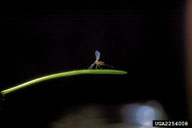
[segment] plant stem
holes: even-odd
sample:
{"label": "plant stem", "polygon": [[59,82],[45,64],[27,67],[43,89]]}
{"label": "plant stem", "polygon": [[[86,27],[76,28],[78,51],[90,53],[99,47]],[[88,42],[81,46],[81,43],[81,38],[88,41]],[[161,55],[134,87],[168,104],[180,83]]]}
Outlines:
{"label": "plant stem", "polygon": [[127,72],[126,71],[116,70],[96,70],[92,69],[94,70],[90,69],[92,70],[77,70],[65,72],[59,73],[54,74],[45,76],[38,78],[35,79],[24,83],[8,89],[1,91],[1,94],[4,95],[5,95],[12,92],[17,90],[31,85],[37,83],[48,80],[62,77],[66,77],[71,76],[83,74],[107,74],[120,75],[127,74]]}

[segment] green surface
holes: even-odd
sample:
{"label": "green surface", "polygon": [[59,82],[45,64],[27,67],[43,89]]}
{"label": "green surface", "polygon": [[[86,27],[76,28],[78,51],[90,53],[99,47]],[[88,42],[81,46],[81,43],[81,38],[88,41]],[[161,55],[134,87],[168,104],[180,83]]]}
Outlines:
{"label": "green surface", "polygon": [[92,69],[90,70],[77,70],[65,72],[59,73],[54,74],[45,76],[38,78],[35,79],[24,83],[8,89],[1,91],[1,94],[4,95],[5,95],[12,92],[25,87],[32,85],[36,83],[37,83],[48,80],[57,78],[66,77],[77,75],[86,74],[106,74],[119,75],[123,75],[128,73],[126,71],[118,70],[96,70]]}

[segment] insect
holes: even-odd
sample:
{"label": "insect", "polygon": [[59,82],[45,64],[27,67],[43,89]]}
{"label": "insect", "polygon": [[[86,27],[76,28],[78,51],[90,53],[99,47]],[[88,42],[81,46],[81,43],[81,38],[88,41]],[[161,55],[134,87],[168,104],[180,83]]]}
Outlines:
{"label": "insect", "polygon": [[88,67],[88,69],[92,69],[94,66],[95,65],[96,65],[96,69],[99,69],[97,68],[101,69],[100,65],[101,66],[107,66],[113,68],[113,66],[107,65],[102,61],[99,61],[100,57],[100,52],[96,50],[95,53],[96,58],[95,62]]}

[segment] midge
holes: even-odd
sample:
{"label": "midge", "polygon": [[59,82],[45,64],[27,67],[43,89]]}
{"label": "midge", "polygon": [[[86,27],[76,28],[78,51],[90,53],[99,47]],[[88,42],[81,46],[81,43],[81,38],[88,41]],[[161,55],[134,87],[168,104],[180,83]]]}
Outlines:
{"label": "midge", "polygon": [[99,61],[100,57],[100,52],[96,50],[95,53],[96,58],[95,62],[88,67],[88,69],[92,69],[94,66],[95,65],[96,65],[96,69],[99,69],[97,68],[101,69],[100,65],[101,66],[107,66],[113,68],[113,66],[107,65],[102,61]]}

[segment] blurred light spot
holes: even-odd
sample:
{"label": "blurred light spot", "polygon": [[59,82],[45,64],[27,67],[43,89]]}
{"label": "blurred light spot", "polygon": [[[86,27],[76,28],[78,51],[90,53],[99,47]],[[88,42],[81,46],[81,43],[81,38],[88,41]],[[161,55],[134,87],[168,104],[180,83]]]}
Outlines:
{"label": "blurred light spot", "polygon": [[127,123],[135,124],[143,126],[152,126],[152,121],[155,120],[161,120],[166,119],[166,117],[162,107],[157,101],[152,101],[142,104],[141,103],[127,104],[122,107],[121,112],[123,121]]}
{"label": "blurred light spot", "polygon": [[139,107],[136,111],[136,121],[142,125],[151,125],[152,124],[152,120],[155,119],[156,114],[154,108],[153,108],[149,106],[143,106]]}

